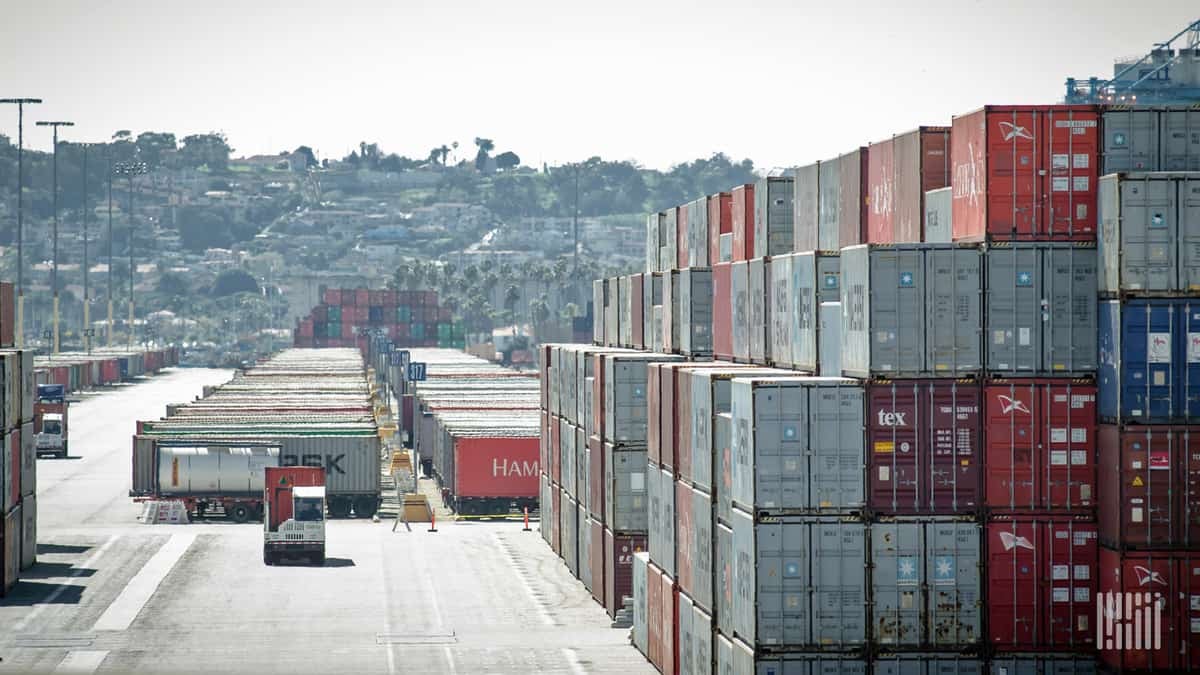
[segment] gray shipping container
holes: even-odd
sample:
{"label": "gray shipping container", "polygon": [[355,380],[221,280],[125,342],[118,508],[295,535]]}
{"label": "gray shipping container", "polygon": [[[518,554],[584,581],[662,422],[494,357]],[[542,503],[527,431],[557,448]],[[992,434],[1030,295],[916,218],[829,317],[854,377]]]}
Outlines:
{"label": "gray shipping container", "polygon": [[586,589],[593,590],[593,582],[591,566],[591,554],[590,547],[591,535],[586,507],[580,501],[577,506],[576,522],[577,526],[577,542],[576,547],[578,559],[578,577]]}
{"label": "gray shipping container", "polygon": [[582,507],[587,508],[589,499],[590,471],[589,452],[586,441],[587,437],[582,427],[575,427],[575,445],[577,482],[575,487],[576,497]]}
{"label": "gray shipping container", "polygon": [[820,163],[815,163],[795,169],[793,179],[793,252],[801,252],[819,249],[818,229],[819,213],[818,207]]}
{"label": "gray shipping container", "polygon": [[632,637],[635,647],[644,655],[648,655],[648,604],[647,575],[649,560],[649,552],[638,552],[634,554],[632,567],[633,605],[633,618]]}
{"label": "gray shipping container", "polygon": [[632,449],[616,448],[610,443],[604,443],[604,467],[605,475],[604,495],[605,505],[605,525],[617,534],[645,533],[648,528],[648,517],[647,454],[645,449]]}
{"label": "gray shipping container", "polygon": [[677,675],[698,675],[693,662],[694,655],[693,650],[694,646],[693,625],[694,605],[685,593],[680,592],[677,596],[676,615],[676,621],[678,628],[678,635],[675,645],[677,652]]}
{"label": "gray shipping container", "polygon": [[647,363],[653,361],[682,361],[682,357],[664,354],[630,352],[610,355],[604,359],[605,376],[605,417],[604,440],[619,445],[632,445],[644,449],[646,441],[647,405],[646,393],[647,381]]}
{"label": "gray shipping container", "polygon": [[712,431],[712,439],[714,451],[713,479],[714,485],[713,490],[716,494],[717,518],[723,522],[730,522],[732,506],[733,476],[732,471],[732,435],[733,425],[731,412],[715,414]]}
{"label": "gray shipping container", "polygon": [[733,316],[732,327],[732,345],[733,357],[737,360],[748,363],[750,359],[750,333],[751,311],[749,305],[749,263],[745,261],[732,262],[730,269],[731,283],[731,295]]}
{"label": "gray shipping container", "polygon": [[759,178],[756,182],[754,193],[755,206],[754,223],[754,258],[788,254],[793,251],[793,222],[794,216],[793,203],[794,193],[793,178],[789,176]]}
{"label": "gray shipping container", "polygon": [[714,579],[716,584],[714,588],[716,611],[715,615],[720,633],[731,636],[734,632],[734,622],[733,615],[735,584],[735,566],[733,542],[732,516],[730,522],[717,524],[714,528],[715,536],[715,572]]}
{"label": "gray shipping container", "polygon": [[986,285],[985,304],[986,330],[986,370],[994,375],[1068,375],[1093,373],[1097,367],[1097,252],[1094,245],[1074,243],[1014,243],[994,245],[985,254]]}
{"label": "gray shipping container", "polygon": [[[748,376],[793,375],[794,373],[784,370],[749,368],[741,366],[732,366],[728,369],[708,368],[691,370],[690,375],[692,416],[691,443],[691,478],[693,485],[707,492],[714,492],[719,478],[718,474],[723,461],[719,455],[715,429],[717,414],[724,413],[728,415],[731,411],[730,380],[738,376]],[[729,447],[727,437],[725,448]]]}
{"label": "gray shipping container", "polygon": [[821,366],[819,359],[819,315],[817,309],[821,302],[840,300],[840,255],[836,252],[819,252],[807,251],[792,255],[790,292],[792,300],[791,309],[788,313],[791,323],[790,337],[792,344],[791,366],[809,372],[816,372]]}
{"label": "gray shipping container", "polygon": [[992,675],[1093,675],[1098,672],[1097,662],[1095,658],[1087,656],[1055,655],[1012,655],[998,654],[991,659],[989,671]]}
{"label": "gray shipping container", "polygon": [[984,662],[977,658],[941,653],[902,653],[876,656],[874,662],[873,675],[981,675],[984,671]]}
{"label": "gray shipping container", "polygon": [[839,213],[841,197],[841,163],[837,157],[819,163],[818,208],[818,243],[817,250],[835,251],[840,249]]}
{"label": "gray shipping container", "polygon": [[[680,270],[672,270],[664,274],[664,342],[665,350],[676,354],[681,346],[682,300],[680,289]],[[665,332],[669,323],[669,336]],[[669,311],[669,320],[665,314]],[[666,344],[668,337],[670,342]]]}
{"label": "gray shipping container", "polygon": [[765,364],[766,333],[768,322],[768,311],[766,294],[768,267],[768,258],[755,258],[748,261],[747,270],[747,292],[749,309],[747,330],[748,336],[749,360],[757,364]]}
{"label": "gray shipping container", "polygon": [[924,241],[928,243],[952,243],[952,187],[945,187],[925,192],[924,235]]}
{"label": "gray shipping container", "polygon": [[678,252],[678,208],[670,208],[665,213],[665,220],[661,230],[660,239],[661,250],[660,255],[661,270],[665,272],[672,269],[677,269]]}
{"label": "gray shipping container", "polygon": [[1102,127],[1104,137],[1102,142],[1101,175],[1126,171],[1200,171],[1200,111],[1193,106],[1123,106],[1106,110],[1103,114]]}
{"label": "gray shipping container", "polygon": [[659,231],[660,221],[659,214],[655,213],[647,214],[646,225],[646,260],[645,273],[653,273],[661,270],[659,259]]}
{"label": "gray shipping container", "polygon": [[711,614],[698,606],[694,606],[692,622],[693,648],[693,666],[697,674],[710,674],[714,672],[715,662],[713,648],[713,640],[714,634]]}
{"label": "gray shipping container", "polygon": [[563,487],[560,498],[560,528],[561,556],[572,575],[578,578],[578,556],[577,546],[578,540],[577,521],[578,505]]}
{"label": "gray shipping container", "polygon": [[648,519],[648,547],[651,560],[673,578],[675,574],[675,531],[676,527],[675,512],[675,499],[676,495],[673,474],[669,469],[662,469],[650,462],[647,469],[648,491],[648,509],[652,512]]}
{"label": "gray shipping container", "polygon": [[766,347],[766,362],[782,367],[790,367],[792,363],[792,346],[791,329],[793,318],[794,299],[791,286],[794,253],[775,257],[770,260],[767,291],[767,303],[769,322],[767,326]]}
{"label": "gray shipping container", "polygon": [[607,280],[606,289],[606,307],[604,325],[604,345],[612,347],[620,346],[620,338],[620,307],[621,307],[619,278],[615,277]]}
{"label": "gray shipping container", "polygon": [[843,374],[855,377],[954,377],[979,373],[983,366],[980,342],[982,262],[979,248],[972,245],[923,244],[896,244],[892,245],[861,245],[844,248],[841,257],[842,293]]}
{"label": "gray shipping container", "polygon": [[802,647],[853,648],[865,644],[867,639],[866,530],[864,524],[831,520],[772,519],[767,522],[758,522],[748,513],[735,508],[733,520],[733,550],[735,589],[733,603],[734,635],[754,647]]}
{"label": "gray shipping container", "polygon": [[718,240],[718,244],[719,262],[732,262],[732,233],[724,233],[719,235]]}
{"label": "gray shipping container", "polygon": [[618,278],[619,297],[618,318],[618,324],[619,346],[628,348],[633,346],[632,325],[632,299],[631,295],[632,289],[631,276],[625,275]]}
{"label": "gray shipping container", "polygon": [[652,343],[650,346],[654,352],[661,353],[665,350],[663,329],[664,321],[663,315],[664,311],[662,305],[654,305],[653,310]]}
{"label": "gray shipping container", "polygon": [[680,312],[679,342],[676,346],[685,356],[710,356],[712,352],[712,324],[713,296],[711,267],[694,267],[679,271],[678,280],[678,292]]}
{"label": "gray shipping container", "polygon": [[1109,174],[1100,179],[1098,191],[1098,217],[1101,226],[1098,237],[1100,292],[1112,294],[1128,291],[1174,293],[1200,290],[1200,178],[1192,174],[1152,173]]}
{"label": "gray shipping container", "polygon": [[714,609],[713,600],[714,574],[713,561],[714,555],[714,510],[712,498],[708,492],[692,487],[692,534],[690,541],[692,548],[691,556],[692,564],[692,598],[696,605],[710,611]]}
{"label": "gray shipping container", "polygon": [[575,496],[574,489],[577,483],[577,478],[575,462],[575,435],[573,426],[566,420],[559,418],[559,435],[560,471],[559,484],[571,497]]}
{"label": "gray shipping container", "polygon": [[657,351],[662,347],[654,347],[655,341],[654,337],[655,329],[654,306],[662,306],[663,292],[663,277],[661,273],[655,273],[643,279],[642,326],[643,330],[642,343],[645,348],[653,348]]}
{"label": "gray shipping container", "polygon": [[603,344],[605,335],[605,321],[607,317],[606,304],[606,279],[598,279],[593,281],[593,341],[597,344]]}
{"label": "gray shipping container", "polygon": [[37,499],[35,495],[25,495],[19,506],[21,513],[22,527],[21,532],[20,557],[19,570],[26,570],[32,567],[37,561]]}
{"label": "gray shipping container", "polygon": [[748,377],[736,377],[731,383],[733,435],[732,442],[733,504],[756,513],[770,512],[843,513],[860,510],[864,503],[864,391],[861,384],[841,378],[797,377]]}
{"label": "gray shipping container", "polygon": [[873,642],[885,647],[923,647],[966,648],[977,646],[981,639],[982,598],[980,584],[981,573],[980,524],[949,520],[920,522],[910,521],[875,523],[870,526],[873,612]]}
{"label": "gray shipping container", "polygon": [[840,302],[822,302],[819,310],[818,349],[819,375],[825,377],[833,377],[840,376],[842,369],[842,359],[843,345],[841,336],[842,314],[842,307]]}

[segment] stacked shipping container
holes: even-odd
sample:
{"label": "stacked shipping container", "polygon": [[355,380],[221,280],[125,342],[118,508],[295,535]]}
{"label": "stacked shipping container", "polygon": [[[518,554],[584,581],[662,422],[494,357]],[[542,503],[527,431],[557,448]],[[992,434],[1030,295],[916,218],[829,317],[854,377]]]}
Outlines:
{"label": "stacked shipping container", "polygon": [[[1200,402],[1195,377],[1200,371],[1200,261],[1194,250],[1200,231],[1200,142],[1193,130],[1200,127],[1200,110],[1131,108],[1104,111],[1102,119],[1103,175],[1099,180],[1097,219],[1100,251],[1098,453],[1099,531],[1099,604],[1098,648],[1105,664],[1115,670],[1155,670],[1181,672],[1200,668],[1200,606],[1195,599],[1200,596],[1200,493],[1195,489],[1200,476],[1200,446],[1193,440],[1200,431]],[[1136,637],[1120,628],[1141,619]]]}
{"label": "stacked shipping container", "polygon": [[367,338],[361,334],[365,328],[384,330],[396,346],[465,349],[465,324],[455,320],[449,308],[440,306],[435,291],[346,289],[321,288],[321,302],[306,316],[297,321],[293,344],[298,347],[358,347],[365,352]]}
{"label": "stacked shipping container", "polygon": [[0,283],[0,598],[9,595],[22,572],[32,566],[36,559],[36,531],[37,515],[36,492],[36,448],[33,427],[33,410],[35,398],[33,351],[13,349],[13,286],[8,283]]}

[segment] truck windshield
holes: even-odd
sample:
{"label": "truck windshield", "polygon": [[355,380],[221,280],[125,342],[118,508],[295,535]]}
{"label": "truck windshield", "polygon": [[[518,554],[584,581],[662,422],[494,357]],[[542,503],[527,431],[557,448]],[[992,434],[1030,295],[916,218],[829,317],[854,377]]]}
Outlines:
{"label": "truck windshield", "polygon": [[61,425],[59,421],[55,420],[48,420],[43,422],[42,433],[57,435],[61,434]]}
{"label": "truck windshield", "polygon": [[294,520],[299,521],[319,521],[323,520],[323,500],[319,498],[295,498]]}

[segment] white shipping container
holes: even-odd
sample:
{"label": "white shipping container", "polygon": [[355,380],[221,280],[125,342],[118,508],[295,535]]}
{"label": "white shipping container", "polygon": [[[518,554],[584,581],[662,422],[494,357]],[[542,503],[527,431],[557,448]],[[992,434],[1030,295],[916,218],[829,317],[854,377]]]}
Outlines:
{"label": "white shipping container", "polygon": [[21,570],[29,569],[36,563],[37,553],[37,503],[36,496],[28,496],[23,499],[20,507],[22,516],[21,558],[20,565]]}
{"label": "white shipping container", "polygon": [[925,236],[924,241],[928,243],[952,243],[952,187],[945,187],[937,189],[926,191],[925,196],[924,230]]}

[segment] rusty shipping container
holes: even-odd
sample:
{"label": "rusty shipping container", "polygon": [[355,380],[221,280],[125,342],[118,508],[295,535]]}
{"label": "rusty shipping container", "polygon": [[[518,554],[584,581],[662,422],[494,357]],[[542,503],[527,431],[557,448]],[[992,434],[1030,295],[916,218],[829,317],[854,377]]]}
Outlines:
{"label": "rusty shipping container", "polygon": [[617,610],[623,607],[624,599],[633,595],[632,567],[634,554],[646,550],[646,536],[642,534],[614,534],[611,529],[604,528],[603,552],[604,604],[610,617],[615,617]]}
{"label": "rusty shipping container", "polygon": [[980,385],[972,382],[938,379],[878,381],[867,384],[867,474],[868,505],[874,513],[886,515],[964,515],[978,513],[982,504],[982,393]]}
{"label": "rusty shipping container", "polygon": [[731,193],[732,251],[732,260],[736,262],[746,260],[752,257],[755,249],[755,224],[754,220],[755,210],[755,186],[751,184],[745,184],[734,187]]}
{"label": "rusty shipping container", "polygon": [[733,359],[733,306],[731,297],[732,289],[732,274],[731,263],[717,263],[712,266],[712,289],[713,293],[712,308],[712,343],[714,358],[729,360]]}
{"label": "rusty shipping container", "polygon": [[840,185],[838,199],[838,216],[839,248],[866,243],[867,205],[867,181],[869,150],[865,147],[861,147],[838,157]]}
{"label": "rusty shipping container", "polygon": [[1106,546],[1119,549],[1188,549],[1200,545],[1200,436],[1191,425],[1139,425],[1123,426],[1101,424],[1097,434],[1099,454],[1098,471],[1100,541]]}
{"label": "rusty shipping container", "polygon": [[1102,661],[1117,672],[1195,672],[1200,669],[1200,650],[1196,650],[1200,621],[1200,551],[1122,552],[1101,547],[1099,554],[1099,594],[1096,615],[1107,620],[1095,630],[1101,642],[1096,645]]}
{"label": "rusty shipping container", "polygon": [[924,212],[924,196],[926,191],[948,186],[950,175],[950,127],[922,127],[871,145],[868,159],[867,180],[867,243],[904,243],[924,241],[922,226]]}
{"label": "rusty shipping container", "polygon": [[1034,105],[1026,106],[990,106],[953,118],[951,144],[954,240],[958,241],[1064,239],[1091,241],[1096,237],[1099,130],[1098,108],[1088,105]]}
{"label": "rusty shipping container", "polygon": [[732,234],[732,194],[728,192],[722,192],[715,195],[711,195],[707,198],[708,250],[709,265],[714,265],[722,261],[720,249],[720,239],[723,234]]}

